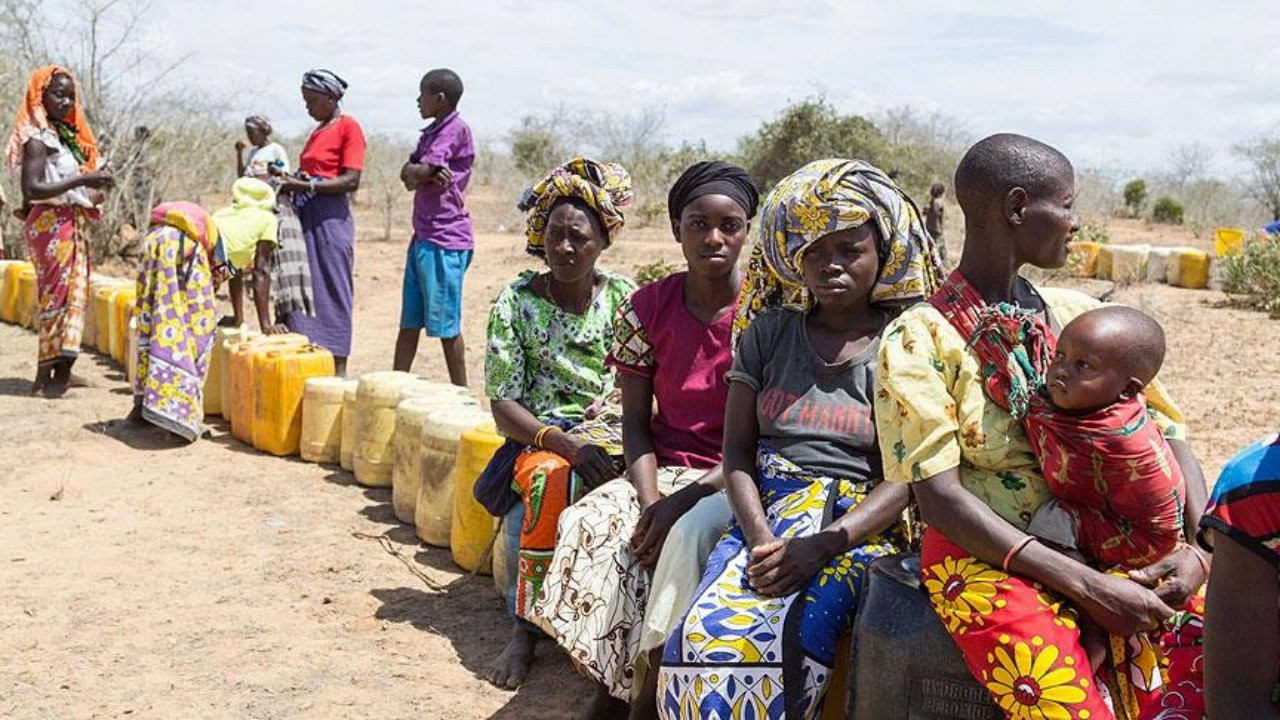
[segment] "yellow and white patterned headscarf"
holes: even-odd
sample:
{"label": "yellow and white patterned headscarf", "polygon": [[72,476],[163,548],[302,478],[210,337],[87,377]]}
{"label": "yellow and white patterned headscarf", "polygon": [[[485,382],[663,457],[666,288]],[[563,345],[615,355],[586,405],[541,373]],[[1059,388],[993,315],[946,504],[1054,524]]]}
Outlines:
{"label": "yellow and white patterned headscarf", "polygon": [[765,199],[759,220],[759,237],[751,253],[733,327],[734,341],[756,316],[769,307],[790,306],[808,310],[811,300],[804,285],[801,266],[803,253],[818,240],[833,233],[861,226],[870,220],[876,223],[880,269],[871,296],[872,304],[923,299],[936,289],[944,273],[935,240],[927,233],[915,204],[885,173],[864,161],[840,159],[826,159],[810,163],[780,181]]}
{"label": "yellow and white patterned headscarf", "polygon": [[544,255],[544,235],[551,210],[557,201],[566,198],[575,198],[584,202],[596,212],[606,232],[606,247],[614,242],[626,222],[621,208],[631,203],[633,198],[631,177],[626,169],[616,163],[602,163],[583,157],[576,157],[552,171],[525,193],[517,207],[526,213],[527,227],[527,252],[539,256]]}

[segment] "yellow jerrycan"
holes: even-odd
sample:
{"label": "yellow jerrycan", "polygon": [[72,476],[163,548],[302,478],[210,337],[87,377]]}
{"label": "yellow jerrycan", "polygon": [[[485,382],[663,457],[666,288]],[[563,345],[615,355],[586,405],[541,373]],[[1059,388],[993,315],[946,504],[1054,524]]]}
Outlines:
{"label": "yellow jerrycan", "polygon": [[211,365],[215,363],[220,364],[218,394],[222,415],[229,423],[233,396],[231,388],[230,372],[231,352],[241,343],[261,336],[260,332],[240,327],[239,334],[215,343],[213,351],[214,357],[211,361]]}
{"label": "yellow jerrycan", "polygon": [[1114,282],[1121,285],[1129,285],[1143,282],[1146,278],[1150,251],[1150,246],[1145,243],[1135,245],[1116,245],[1111,247],[1111,272],[1110,279]]}
{"label": "yellow jerrycan", "polygon": [[[96,348],[98,343],[97,334],[97,313],[95,307],[95,298],[99,289],[111,284],[123,282],[117,279],[91,272],[84,311],[84,326],[82,332],[82,349]],[[0,290],[0,295],[4,291]]]}
{"label": "yellow jerrycan", "polygon": [[302,408],[305,382],[310,378],[331,377],[335,371],[334,358],[328,350],[316,345],[309,345],[268,351],[255,356],[253,378],[254,387],[253,444],[259,450],[279,456],[288,456],[299,453],[302,424]]}
{"label": "yellow jerrycan", "polygon": [[1220,227],[1214,231],[1214,255],[1219,258],[1238,253],[1243,249],[1246,233],[1243,228],[1227,227]]}
{"label": "yellow jerrycan", "polygon": [[228,339],[239,339],[244,337],[245,330],[241,328],[220,326],[216,329],[214,342],[210,357],[209,367],[204,382],[203,398],[204,413],[206,418],[223,415],[222,392],[223,377],[226,371],[226,354],[220,350]]}
{"label": "yellow jerrycan", "polygon": [[1101,280],[1112,280],[1113,245],[1108,244],[1104,244],[1100,246],[1096,269],[1095,278]]}
{"label": "yellow jerrycan", "polygon": [[392,483],[394,456],[394,437],[396,409],[401,400],[403,386],[419,378],[413,374],[395,371],[369,372],[361,376],[357,390],[353,466],[357,482],[368,487],[389,487]]}
{"label": "yellow jerrycan", "polygon": [[0,278],[0,320],[15,325],[18,321],[18,307],[20,291],[20,276],[26,270],[34,270],[32,263],[25,261],[4,261],[8,264],[4,265],[3,274]]}
{"label": "yellow jerrycan", "polygon": [[[463,432],[492,421],[492,416],[477,405],[434,410],[423,425],[420,438],[418,477],[414,485],[416,492],[413,504],[402,509],[410,512],[419,538],[429,545],[449,548],[454,500],[454,486],[449,482]],[[398,505],[393,493],[393,505],[399,518],[404,500]]]}
{"label": "yellow jerrycan", "polygon": [[24,327],[33,328],[35,324],[36,308],[38,297],[37,274],[34,268],[22,270],[19,276],[18,311],[17,323]]}
{"label": "yellow jerrycan", "polygon": [[1188,247],[1175,249],[1169,258],[1166,277],[1169,285],[1190,289],[1203,289],[1208,287],[1210,271],[1211,258],[1207,252]]}
{"label": "yellow jerrycan", "polygon": [[341,425],[341,433],[339,457],[340,467],[345,470],[350,471],[354,469],[355,438],[357,406],[358,379],[344,387],[342,404]]}
{"label": "yellow jerrycan", "polygon": [[420,487],[421,455],[424,427],[430,414],[437,411],[458,410],[468,406],[472,401],[457,394],[437,392],[405,398],[398,407],[394,443],[393,483],[392,502],[394,514],[404,523],[415,524],[415,508]]}
{"label": "yellow jerrycan", "polygon": [[96,289],[92,294],[91,303],[96,325],[94,346],[100,354],[109,355],[110,351],[110,319],[112,315],[113,307],[112,298],[125,283],[115,284],[108,283]]}
{"label": "yellow jerrycan", "polygon": [[300,441],[300,455],[303,460],[315,463],[338,463],[340,459],[343,404],[345,392],[348,387],[355,388],[359,381],[336,377],[313,377],[307,379],[304,385],[302,407],[302,423]]}
{"label": "yellow jerrycan", "polygon": [[111,337],[111,356],[119,363],[124,364],[126,359],[126,351],[129,323],[136,306],[136,288],[132,286],[123,286],[113,298],[113,311],[115,315],[115,321],[114,326],[117,330],[117,334]]}
{"label": "yellow jerrycan", "polygon": [[1074,277],[1091,278],[1097,273],[1098,259],[1101,246],[1098,242],[1088,241],[1074,241],[1070,243],[1067,268]]}
{"label": "yellow jerrycan", "polygon": [[291,334],[260,336],[233,344],[229,354],[230,386],[231,401],[229,405],[232,436],[247,444],[253,445],[254,393],[255,356],[268,351],[308,344],[305,335]]}
{"label": "yellow jerrycan", "polygon": [[455,463],[448,481],[454,488],[454,501],[450,537],[451,554],[455,563],[466,570],[488,574],[491,570],[486,551],[494,535],[494,520],[474,498],[473,489],[476,481],[504,440],[497,432],[492,421],[462,433]]}
{"label": "yellow jerrycan", "polygon": [[128,327],[126,349],[126,360],[125,364],[127,380],[131,389],[137,386],[138,354],[139,339],[136,316],[129,319]]}

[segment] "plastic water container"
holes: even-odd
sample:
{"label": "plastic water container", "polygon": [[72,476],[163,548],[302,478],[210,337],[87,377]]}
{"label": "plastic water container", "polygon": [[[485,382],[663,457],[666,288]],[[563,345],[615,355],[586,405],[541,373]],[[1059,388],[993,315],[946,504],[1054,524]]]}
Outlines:
{"label": "plastic water container", "polygon": [[1220,227],[1215,230],[1214,255],[1219,258],[1238,253],[1243,249],[1246,233],[1243,228]]}
{"label": "plastic water container", "polygon": [[1169,259],[1173,253],[1174,249],[1167,247],[1152,247],[1148,258],[1145,278],[1147,282],[1154,282],[1163,283],[1167,282],[1167,271]]}
{"label": "plastic water container", "polygon": [[9,323],[18,323],[18,306],[20,290],[20,277],[24,270],[34,270],[33,264],[26,261],[3,261],[6,263],[0,276],[0,320]]}
{"label": "plastic water container", "polygon": [[1144,282],[1147,275],[1147,266],[1151,246],[1144,244],[1139,245],[1116,245],[1111,248],[1111,272],[1110,279],[1117,284],[1126,285]]}
{"label": "plastic water container", "polygon": [[357,482],[368,487],[387,487],[392,485],[394,454],[393,442],[395,426],[395,409],[401,401],[403,385],[419,378],[413,374],[395,371],[367,373],[361,376],[357,390],[353,466]]}
{"label": "plastic water container", "polygon": [[224,343],[230,339],[239,339],[245,336],[245,329],[233,327],[216,327],[213,349],[210,355],[209,367],[205,378],[203,390],[203,405],[205,417],[220,416],[224,414],[221,389],[226,368],[227,357],[221,350]]}
{"label": "plastic water container", "polygon": [[485,552],[494,536],[494,522],[492,516],[474,499],[473,490],[476,481],[494,454],[504,442],[491,422],[462,433],[455,463],[447,481],[454,489],[454,501],[450,537],[451,554],[455,563],[466,570],[488,574],[491,567]]}
{"label": "plastic water container", "polygon": [[137,384],[139,336],[136,317],[131,317],[128,324],[128,330],[126,336],[126,352],[125,364],[127,380],[130,388],[134,388]]}
{"label": "plastic water container", "polygon": [[1112,274],[1113,246],[1109,244],[1104,244],[1099,247],[1096,270],[1094,277],[1100,280],[1112,280]]}
{"label": "plastic water container", "polygon": [[335,377],[313,377],[306,380],[303,392],[300,454],[303,460],[319,463],[337,463],[340,457],[344,391],[349,387],[354,391],[358,381]]}
{"label": "plastic water container", "polygon": [[260,354],[275,350],[306,345],[307,338],[300,334],[283,334],[270,336],[261,336],[234,343],[229,353],[230,392],[231,400],[227,406],[231,412],[229,418],[233,437],[247,444],[253,444],[254,402],[255,398],[254,385],[255,358]]}
{"label": "plastic water container", "polygon": [[403,512],[415,526],[418,537],[426,543],[437,547],[449,547],[454,499],[454,486],[448,482],[452,468],[455,463],[462,434],[468,430],[492,421],[492,415],[475,405],[462,407],[458,406],[436,410],[429,415],[421,430],[418,446],[419,463],[417,477],[408,482],[402,492],[400,484],[396,484],[393,500],[397,517],[401,517]]}
{"label": "plastic water container", "polygon": [[356,412],[358,384],[358,380],[344,388],[341,421],[340,468],[352,472],[354,468]]}
{"label": "plastic water container", "polygon": [[96,329],[94,346],[100,354],[110,354],[110,322],[113,306],[112,299],[114,295],[124,284],[120,284],[106,284],[94,290],[90,301],[95,319]]}
{"label": "plastic water container", "polygon": [[1211,259],[1208,253],[1192,248],[1176,248],[1169,258],[1166,277],[1169,284],[1178,287],[1192,289],[1203,289],[1208,287]]}
{"label": "plastic water container", "polygon": [[328,349],[313,345],[267,351],[255,356],[253,373],[254,407],[252,426],[253,444],[259,450],[278,456],[297,455],[300,446],[304,385],[309,378],[334,376],[335,368],[334,358]]}
{"label": "plastic water container", "polygon": [[430,393],[406,398],[396,407],[396,421],[393,442],[392,504],[394,513],[401,522],[415,524],[415,510],[420,484],[421,457],[420,452],[424,428],[430,415],[436,412],[460,407],[464,400],[453,394]]}
{"label": "plastic water container", "polygon": [[38,297],[37,274],[34,268],[22,270],[19,275],[17,321],[23,327],[32,328],[35,322],[36,308]]}
{"label": "plastic water container", "polygon": [[1074,241],[1070,244],[1067,265],[1068,270],[1073,276],[1089,278],[1094,277],[1097,272],[1098,260],[1101,244],[1093,241]]}
{"label": "plastic water container", "polygon": [[1003,720],[1005,716],[992,700],[988,691],[971,676],[955,643],[946,632],[919,584],[919,555],[881,557],[872,563],[862,604],[855,622],[852,667],[844,716],[861,720],[883,720],[963,718],[970,720]]}
{"label": "plastic water container", "polygon": [[219,404],[221,408],[223,417],[230,421],[233,398],[231,389],[230,366],[230,359],[231,353],[240,343],[262,336],[258,332],[248,329],[240,328],[237,335],[227,337],[215,343],[211,360],[211,369],[215,363],[219,366],[218,384]]}
{"label": "plastic water container", "polygon": [[115,322],[114,326],[118,331],[116,335],[111,337],[111,355],[115,360],[123,365],[126,360],[126,352],[129,321],[132,317],[136,306],[136,288],[132,286],[124,286],[113,297],[113,311],[115,315]]}

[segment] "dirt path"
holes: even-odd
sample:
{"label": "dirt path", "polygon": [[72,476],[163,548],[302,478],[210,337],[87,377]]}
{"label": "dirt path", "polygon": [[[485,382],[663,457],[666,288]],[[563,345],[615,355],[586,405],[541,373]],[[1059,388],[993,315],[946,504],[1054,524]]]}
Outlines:
{"label": "dirt path", "polygon": [[[35,338],[27,331],[0,324],[0,717],[249,717],[560,718],[586,700],[590,690],[564,657],[544,646],[529,684],[514,693],[496,690],[473,676],[503,644],[508,622],[488,577],[468,578],[453,566],[446,551],[426,548],[392,516],[388,491],[362,489],[340,470],[262,455],[230,440],[222,426],[208,440],[184,447],[153,431],[122,424],[130,399],[119,368],[91,355],[78,366],[97,385],[55,402],[26,397],[34,370]],[[1234,450],[1280,423],[1280,325],[1256,314],[1213,308],[1218,295],[1144,285],[1117,296],[1154,314],[1168,329],[1172,349],[1164,377],[1192,423],[1193,442],[1211,475]],[[355,372],[388,367],[398,315],[403,245],[363,242],[358,251]],[[486,303],[528,262],[516,235],[482,236],[466,291],[471,304],[465,323],[473,388],[480,388]],[[627,272],[656,258],[679,261],[678,247],[662,232],[643,232],[608,252],[606,265]],[[419,361],[431,377],[444,378],[437,345],[423,345]],[[380,536],[399,558],[364,536]]]}

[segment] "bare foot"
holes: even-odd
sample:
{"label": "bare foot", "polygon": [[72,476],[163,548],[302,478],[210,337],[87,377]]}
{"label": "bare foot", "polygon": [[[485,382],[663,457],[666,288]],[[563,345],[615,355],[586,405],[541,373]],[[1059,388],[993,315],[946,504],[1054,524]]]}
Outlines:
{"label": "bare foot", "polygon": [[526,677],[534,657],[536,638],[518,622],[514,622],[510,640],[501,653],[482,671],[481,676],[495,686],[504,689],[517,689]]}
{"label": "bare foot", "polygon": [[38,366],[37,370],[30,393],[33,396],[41,395],[52,377],[52,367],[42,367]]}
{"label": "bare foot", "polygon": [[614,720],[628,717],[629,707],[627,703],[611,696],[603,684],[597,683],[596,690],[590,703],[580,716],[581,720]]}

